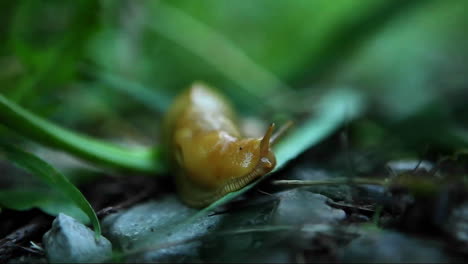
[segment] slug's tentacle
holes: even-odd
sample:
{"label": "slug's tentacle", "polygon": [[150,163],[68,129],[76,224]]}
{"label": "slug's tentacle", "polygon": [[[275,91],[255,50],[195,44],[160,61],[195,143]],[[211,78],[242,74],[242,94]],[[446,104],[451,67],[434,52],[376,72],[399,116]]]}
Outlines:
{"label": "slug's tentacle", "polygon": [[266,156],[270,150],[270,144],[274,128],[275,128],[275,124],[273,122],[269,127],[261,141],[260,146],[260,150],[261,156]]}

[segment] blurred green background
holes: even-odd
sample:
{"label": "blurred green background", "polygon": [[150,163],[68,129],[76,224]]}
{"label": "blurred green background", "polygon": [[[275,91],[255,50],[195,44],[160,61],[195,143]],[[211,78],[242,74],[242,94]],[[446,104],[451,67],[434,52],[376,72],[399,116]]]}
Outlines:
{"label": "blurred green background", "polygon": [[[95,170],[94,165],[107,158],[125,168],[138,168],[158,174],[163,162],[160,158],[153,165],[153,152],[133,152],[77,140],[73,133],[61,136],[76,145],[70,148],[58,146],[75,156],[88,158],[88,166],[60,152],[54,152],[37,145],[54,146],[53,142],[21,119],[17,108],[11,106],[13,102],[47,120],[76,132],[121,145],[160,146],[162,119],[173,98],[195,81],[203,81],[225,93],[242,117],[250,117],[249,129],[264,131],[255,119],[267,123],[294,120],[298,127],[317,116],[324,128],[297,129],[297,137],[281,143],[279,159],[283,164],[298,155],[308,146],[332,134],[343,119],[350,121],[344,127],[347,136],[342,148],[351,148],[347,159],[358,159],[351,152],[359,149],[369,154],[363,164],[404,158],[437,160],[441,156],[466,148],[468,141],[468,48],[468,1],[364,0],[227,1],[211,0],[200,1],[188,0],[24,0],[0,2],[0,142],[18,145],[51,163],[58,172],[33,156],[18,152],[7,162],[1,150],[0,206],[23,211],[37,207],[52,215],[64,212],[85,222],[90,218],[98,231],[99,224],[92,208],[101,209],[113,198],[128,195],[120,190],[106,195],[106,183],[82,189],[91,204],[68,182],[67,177],[79,187],[103,175],[128,175],[124,172]],[[335,104],[318,107],[325,96],[344,89],[364,99],[352,107],[366,109],[357,116],[344,112],[344,118],[337,117],[336,112],[347,104],[346,97],[339,97]],[[29,172],[40,177],[35,178],[14,169],[11,164],[30,165]],[[429,156],[427,149],[434,150],[437,156]],[[318,132],[314,135],[308,135],[308,129]],[[42,183],[55,183],[55,189]],[[51,134],[59,135],[56,129],[50,129]],[[73,201],[89,215],[78,210]],[[3,233],[12,231],[5,227]]]}
{"label": "blurred green background", "polygon": [[[136,175],[123,170],[99,170],[97,165],[106,158],[125,169],[131,168],[161,175],[162,159],[155,160],[152,147],[161,144],[161,125],[164,114],[175,96],[195,81],[203,81],[225,93],[242,117],[250,117],[249,130],[265,131],[256,121],[267,123],[293,120],[297,123],[292,139],[282,141],[276,150],[282,166],[307,148],[332,135],[343,122],[345,137],[332,137],[346,155],[335,155],[322,163],[330,163],[333,169],[344,167],[346,177],[354,173],[348,165],[354,162],[357,176],[372,172],[373,163],[398,159],[427,159],[435,163],[439,157],[465,149],[468,144],[468,1],[364,0],[225,1],[215,0],[3,0],[0,6],[0,207],[25,211],[37,207],[52,215],[64,212],[84,222],[91,219],[97,233],[100,225],[94,212],[140,192],[144,181],[131,192],[128,183],[117,188],[111,184],[120,181],[110,177],[101,182],[93,181],[100,176]],[[24,120],[25,115],[11,101],[36,115],[73,131],[68,134],[47,125],[41,127],[73,144],[58,147],[72,155],[47,149],[55,144]],[[366,110],[357,115],[343,112],[344,118],[336,117],[348,102],[345,96],[336,96],[333,104],[317,107],[329,95],[343,89],[364,100],[355,100],[353,107]],[[73,132],[92,136],[100,140],[126,146],[142,146],[152,151],[136,153],[129,149],[108,148],[89,139],[81,140]],[[36,156],[19,151],[8,162],[2,146],[4,142],[25,148]],[[1,224],[1,236],[10,233],[13,225]],[[0,222],[20,225],[1,212]],[[13,163],[26,168],[34,177],[13,168]],[[84,164],[70,157],[86,158],[91,162]],[[325,144],[318,156],[328,157],[323,148],[334,146]],[[68,180],[81,187],[84,197]],[[322,127],[313,128],[314,116]],[[57,171],[36,157],[41,157],[55,167]],[[466,180],[466,162],[461,162]],[[335,162],[343,156],[346,162]],[[361,151],[368,155],[353,155]]]}
{"label": "blurred green background", "polygon": [[194,81],[200,80],[216,87],[231,98],[239,112],[269,122],[276,119],[294,119],[302,113],[312,113],[320,94],[334,89],[346,87],[360,91],[366,98],[367,114],[353,124],[357,142],[383,146],[393,137],[407,146],[422,148],[429,144],[451,149],[463,148],[468,139],[466,120],[468,41],[467,1],[389,1],[383,0],[341,1],[309,0],[285,1],[204,1],[62,0],[2,1],[0,11],[0,92],[23,107],[60,125],[97,137],[148,145],[158,143],[161,119],[172,98]]}

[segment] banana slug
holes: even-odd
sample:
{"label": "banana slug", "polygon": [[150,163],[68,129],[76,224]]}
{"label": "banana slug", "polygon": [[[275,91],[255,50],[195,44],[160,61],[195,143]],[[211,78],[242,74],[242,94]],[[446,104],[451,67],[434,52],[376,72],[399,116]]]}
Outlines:
{"label": "banana slug", "polygon": [[204,84],[195,82],[190,88],[178,97],[168,111],[164,125],[165,129],[164,133],[171,165],[175,174],[175,182],[178,194],[183,202],[192,207],[204,207],[229,193],[240,189],[249,183],[273,170],[276,164],[276,158],[270,147],[272,140],[276,139],[278,135],[272,135],[275,124],[271,124],[262,138],[243,138],[234,121],[234,113],[229,103],[219,94]]}

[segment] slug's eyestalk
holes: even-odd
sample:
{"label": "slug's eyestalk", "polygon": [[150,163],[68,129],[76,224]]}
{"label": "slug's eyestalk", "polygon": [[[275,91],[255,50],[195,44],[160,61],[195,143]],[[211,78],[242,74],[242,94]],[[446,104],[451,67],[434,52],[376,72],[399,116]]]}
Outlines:
{"label": "slug's eyestalk", "polygon": [[258,166],[259,165],[264,169],[264,173],[266,173],[270,171],[275,167],[276,163],[276,159],[270,147],[271,140],[275,126],[274,122],[269,127],[265,134],[260,143],[260,158]]}

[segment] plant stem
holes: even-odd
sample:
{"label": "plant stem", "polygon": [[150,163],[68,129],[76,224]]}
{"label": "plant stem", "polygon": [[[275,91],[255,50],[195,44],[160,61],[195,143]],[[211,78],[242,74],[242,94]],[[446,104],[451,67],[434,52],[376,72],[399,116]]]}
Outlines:
{"label": "plant stem", "polygon": [[164,167],[160,163],[159,154],[160,152],[158,148],[147,148],[131,149],[112,144],[86,136],[58,126],[30,112],[18,105],[12,102],[0,94],[0,123],[9,129],[43,145],[59,149],[67,152],[75,156],[89,161],[94,163],[98,163],[115,168],[133,171],[149,173],[157,173],[162,171]]}
{"label": "plant stem", "polygon": [[354,178],[350,179],[346,178],[335,178],[337,179],[321,180],[278,180],[272,181],[273,186],[274,185],[305,186],[324,185],[328,185],[349,184],[362,184],[381,185],[383,186],[387,184],[385,180],[378,179],[362,178]]}

